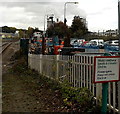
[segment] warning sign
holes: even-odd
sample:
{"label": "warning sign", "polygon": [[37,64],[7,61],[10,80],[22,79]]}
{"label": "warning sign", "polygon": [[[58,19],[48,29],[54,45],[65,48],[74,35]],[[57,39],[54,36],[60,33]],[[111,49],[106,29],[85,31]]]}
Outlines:
{"label": "warning sign", "polygon": [[120,79],[120,56],[96,56],[94,59],[94,83],[101,83],[108,82],[119,81]]}

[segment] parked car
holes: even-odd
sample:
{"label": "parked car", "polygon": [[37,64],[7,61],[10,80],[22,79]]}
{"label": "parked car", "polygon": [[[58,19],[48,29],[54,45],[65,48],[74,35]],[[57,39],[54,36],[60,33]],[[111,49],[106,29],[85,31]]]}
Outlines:
{"label": "parked car", "polygon": [[[119,40],[109,40],[111,41],[106,41],[104,44],[105,51],[106,50],[110,52],[115,53],[119,51]],[[114,53],[113,55],[115,55]]]}
{"label": "parked car", "polygon": [[109,45],[109,41],[105,41],[104,44],[105,45]]}
{"label": "parked car", "polygon": [[110,45],[114,45],[118,46],[119,44],[119,40],[110,40],[109,43]]}
{"label": "parked car", "polygon": [[104,46],[104,40],[102,39],[92,39],[94,40],[90,40],[89,43],[90,45],[97,46],[100,48],[103,48]]}
{"label": "parked car", "polygon": [[71,45],[74,46],[80,46],[84,41],[85,43],[85,39],[72,39],[70,42]]}

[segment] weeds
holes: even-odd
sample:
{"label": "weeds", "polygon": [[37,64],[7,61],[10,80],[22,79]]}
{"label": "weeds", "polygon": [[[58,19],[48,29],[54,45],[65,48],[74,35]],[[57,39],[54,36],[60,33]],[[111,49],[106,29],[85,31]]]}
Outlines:
{"label": "weeds", "polygon": [[23,76],[32,77],[32,79],[36,79],[38,81],[36,81],[37,86],[48,88],[52,90],[54,93],[57,90],[60,95],[62,98],[65,106],[72,111],[81,112],[85,112],[89,113],[94,112],[99,112],[100,106],[95,107],[93,100],[93,96],[91,92],[86,88],[80,88],[72,87],[70,83],[66,81],[65,81],[62,83],[57,82],[56,80],[52,80],[46,77],[41,75],[36,71],[29,68],[28,69],[27,63],[25,58],[20,56],[20,52],[18,52],[16,56],[15,57],[15,58],[19,58],[11,70],[11,72],[16,74],[19,75]]}
{"label": "weeds", "polygon": [[76,111],[78,111],[78,112],[82,110],[82,111],[86,112],[90,112],[90,110],[94,111],[93,110],[92,108],[94,107],[93,100],[93,96],[91,92],[86,88],[80,88],[72,87],[70,83],[66,81],[60,85],[63,87],[61,87],[61,91],[63,99],[64,102],[67,107],[71,109],[71,108]]}

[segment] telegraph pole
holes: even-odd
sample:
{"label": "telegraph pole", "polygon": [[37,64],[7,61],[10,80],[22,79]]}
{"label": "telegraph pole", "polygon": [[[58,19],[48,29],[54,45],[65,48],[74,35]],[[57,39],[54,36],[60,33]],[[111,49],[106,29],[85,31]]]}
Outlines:
{"label": "telegraph pole", "polygon": [[[118,1],[118,32],[119,44],[119,52],[120,50],[120,1]],[[120,51],[119,54],[120,56]]]}

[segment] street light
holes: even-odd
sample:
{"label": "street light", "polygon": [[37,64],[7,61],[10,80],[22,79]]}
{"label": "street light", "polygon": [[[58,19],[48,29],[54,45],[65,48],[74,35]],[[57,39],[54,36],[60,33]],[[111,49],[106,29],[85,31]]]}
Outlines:
{"label": "street light", "polygon": [[45,43],[45,32],[46,34],[45,26],[46,22],[45,24],[46,18],[47,15],[47,20],[49,15],[49,19],[50,17],[53,21],[53,18],[54,14],[48,14],[46,15],[44,15],[44,30],[42,38],[42,54],[45,55],[45,48],[46,50]]}
{"label": "street light", "polygon": [[45,15],[44,18],[44,33],[45,31],[45,26],[46,22],[45,24],[46,17],[47,15],[47,20],[49,15],[49,17],[51,17],[55,16],[53,15],[55,14],[49,14]]}
{"label": "street light", "polygon": [[66,25],[67,20],[66,17],[66,5],[70,3],[71,4],[78,4],[78,2],[66,2],[64,5],[64,24]]}

